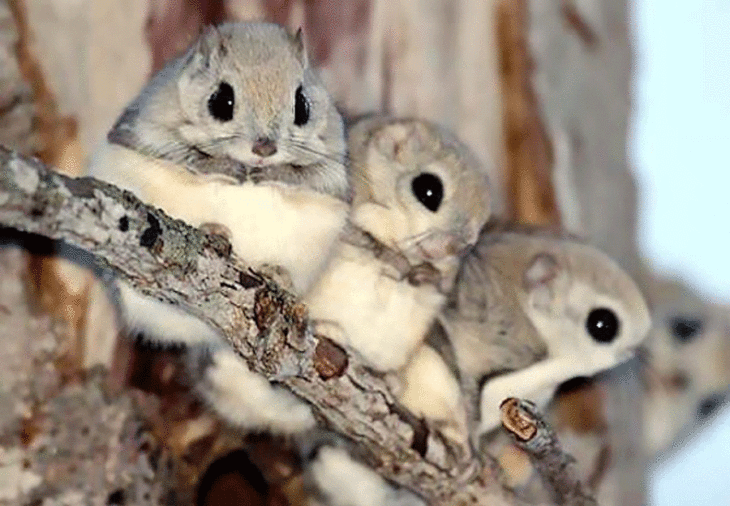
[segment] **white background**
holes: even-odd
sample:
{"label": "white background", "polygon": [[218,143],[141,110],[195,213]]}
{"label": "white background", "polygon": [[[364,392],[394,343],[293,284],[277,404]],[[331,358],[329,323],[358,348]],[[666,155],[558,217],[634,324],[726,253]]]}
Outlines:
{"label": "white background", "polygon": [[[630,155],[640,187],[640,217],[639,242],[642,252],[658,269],[679,275],[710,297],[730,303],[730,0],[634,0],[633,15],[636,56],[634,129],[630,137]],[[651,504],[656,506],[693,505],[730,505],[730,409],[726,408],[711,427],[692,441],[672,459],[656,467],[650,489]]]}

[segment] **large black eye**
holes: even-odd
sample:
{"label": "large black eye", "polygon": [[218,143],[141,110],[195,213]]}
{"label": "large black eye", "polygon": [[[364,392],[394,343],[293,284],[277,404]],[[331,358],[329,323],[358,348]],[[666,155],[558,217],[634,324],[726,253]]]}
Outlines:
{"label": "large black eye", "polygon": [[222,81],[214,93],[208,98],[208,109],[212,117],[221,122],[225,122],[230,121],[233,117],[235,99],[234,95],[234,91],[232,87],[229,83]]}
{"label": "large black eye", "polygon": [[586,321],[586,329],[593,339],[600,343],[611,343],[619,333],[619,321],[616,315],[612,310],[605,308],[596,308],[590,312]]}
{"label": "large black eye", "polygon": [[685,343],[691,341],[701,333],[703,328],[703,323],[701,319],[681,316],[674,316],[669,323],[674,337],[679,341]]}
{"label": "large black eye", "polygon": [[301,84],[296,90],[295,95],[295,114],[294,123],[298,126],[302,126],[308,122],[310,113],[310,106],[308,101],[303,92]]}
{"label": "large black eye", "polygon": [[428,209],[433,212],[437,211],[443,199],[443,185],[440,178],[430,173],[423,173],[413,179],[411,185],[414,196]]}
{"label": "large black eye", "polygon": [[725,394],[712,394],[701,401],[698,407],[698,414],[701,419],[705,419],[717,411],[718,408],[722,405],[725,400]]}

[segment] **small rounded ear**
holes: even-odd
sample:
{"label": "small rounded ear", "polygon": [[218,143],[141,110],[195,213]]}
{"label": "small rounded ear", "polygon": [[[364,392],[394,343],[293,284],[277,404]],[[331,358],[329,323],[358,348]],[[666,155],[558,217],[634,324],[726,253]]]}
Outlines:
{"label": "small rounded ear", "polygon": [[197,69],[206,69],[210,68],[212,60],[216,57],[223,57],[228,53],[228,49],[225,43],[225,39],[216,26],[213,25],[206,29],[203,35],[199,38],[192,56],[195,65]]}
{"label": "small rounded ear", "polygon": [[304,43],[304,38],[303,31],[301,27],[299,27],[294,35],[290,35],[290,39],[293,45],[295,52],[295,54],[305,69],[308,65],[308,58]]}
{"label": "small rounded ear", "polygon": [[529,291],[542,286],[548,286],[558,276],[560,267],[554,256],[547,253],[538,253],[529,262],[523,274],[523,287]]}
{"label": "small rounded ear", "polygon": [[379,152],[389,160],[401,162],[412,153],[426,144],[424,138],[427,132],[418,129],[418,125],[407,125],[395,123],[380,129],[375,135],[375,143]]}
{"label": "small rounded ear", "polygon": [[399,139],[400,135],[397,135],[397,128],[393,127],[387,127],[380,129],[374,133],[373,144],[376,151],[388,160],[391,161],[395,160],[399,150]]}
{"label": "small rounded ear", "polygon": [[185,58],[184,65],[177,82],[178,93],[184,113],[189,118],[195,118],[199,111],[201,100],[206,93],[211,84],[211,68],[216,60],[228,53],[224,38],[217,27],[209,26],[192,47]]}
{"label": "small rounded ear", "polygon": [[427,126],[421,123],[415,123],[409,131],[408,139],[413,151],[419,151],[428,146],[432,136],[431,136]]}
{"label": "small rounded ear", "polygon": [[554,256],[547,253],[538,253],[529,262],[523,274],[523,287],[533,301],[536,306],[545,307],[549,306],[554,297],[554,284],[560,274],[560,266]]}

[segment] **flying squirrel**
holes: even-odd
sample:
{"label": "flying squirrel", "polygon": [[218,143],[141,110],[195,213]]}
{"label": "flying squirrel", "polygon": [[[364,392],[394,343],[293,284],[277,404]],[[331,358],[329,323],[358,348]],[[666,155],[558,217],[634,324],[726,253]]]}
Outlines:
{"label": "flying squirrel", "polygon": [[[88,174],[133,192],[140,199],[193,226],[211,226],[226,233],[236,254],[253,266],[281,266],[289,274],[295,293],[304,293],[327,262],[332,247],[347,218],[351,196],[343,121],[325,88],[309,64],[300,31],[293,35],[277,24],[243,21],[209,28],[188,51],[161,70],[122,113],[95,154]],[[243,427],[288,432],[310,427],[314,422],[308,407],[283,390],[273,388],[263,377],[252,373],[215,330],[180,309],[139,294],[124,282],[117,281],[124,323],[132,334],[140,333],[153,342],[203,347],[212,359],[197,390],[227,419]]]}
{"label": "flying squirrel", "polygon": [[634,282],[617,263],[595,248],[568,237],[560,237],[539,229],[511,230],[505,226],[490,222],[481,232],[477,243],[465,256],[447,303],[429,331],[428,343],[420,347],[402,374],[406,386],[399,397],[408,409],[428,419],[454,427],[464,415],[456,398],[463,393],[466,400],[471,436],[476,439],[500,426],[500,405],[508,396],[529,399],[544,409],[559,384],[571,378],[590,376],[613,367],[630,358],[646,336],[650,326],[649,310],[643,296]]}
{"label": "flying squirrel", "polygon": [[[353,188],[353,202],[349,222],[337,243],[331,260],[322,275],[304,297],[315,334],[329,338],[358,354],[368,366],[393,378],[398,370],[407,364],[425,337],[431,323],[446,302],[458,270],[461,256],[476,242],[479,230],[490,216],[490,185],[486,173],[468,148],[442,127],[422,119],[370,115],[355,122],[347,129]],[[395,486],[349,455],[346,447],[334,447],[329,444],[320,447],[307,467],[307,474],[329,504],[357,506],[384,505],[417,505],[425,503],[414,494]]]}
{"label": "flying squirrel", "polygon": [[648,273],[647,278],[649,297],[653,307],[653,326],[644,345],[642,376],[644,380],[644,438],[648,456],[653,459],[671,454],[681,447],[680,443],[713,417],[730,398],[730,306],[708,300],[678,280],[670,280]]}
{"label": "flying squirrel", "polygon": [[332,258],[323,274],[304,297],[315,331],[355,350],[377,371],[392,371],[404,366],[413,351],[424,338],[431,322],[443,305],[457,271],[461,254],[476,241],[479,230],[490,215],[490,187],[486,174],[467,148],[441,127],[424,120],[374,116],[361,119],[348,130],[353,189],[353,201],[349,224],[337,244]]}

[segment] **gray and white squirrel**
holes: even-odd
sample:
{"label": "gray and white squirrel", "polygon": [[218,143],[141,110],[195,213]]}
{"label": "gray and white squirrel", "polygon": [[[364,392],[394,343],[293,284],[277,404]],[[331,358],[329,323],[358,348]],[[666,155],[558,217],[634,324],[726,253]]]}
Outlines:
{"label": "gray and white squirrel", "polygon": [[[363,358],[369,367],[395,378],[398,371],[407,365],[425,338],[430,325],[448,300],[463,255],[477,240],[479,231],[490,216],[491,186],[485,169],[468,148],[446,129],[427,120],[374,115],[354,121],[347,130],[353,185],[353,202],[349,223],[337,244],[332,258],[322,275],[304,297],[315,332],[331,339]],[[347,443],[329,443],[321,446],[306,467],[308,476],[330,506],[421,505],[426,503],[408,490],[392,485],[374,471],[350,456]],[[456,437],[467,429],[463,424],[450,434]]]}
{"label": "gray and white squirrel", "polygon": [[[164,67],[122,113],[91,161],[88,174],[133,192],[138,198],[193,226],[211,226],[226,232],[235,253],[253,266],[280,266],[290,275],[295,293],[304,293],[323,268],[347,217],[351,195],[343,121],[327,91],[308,62],[300,31],[293,35],[279,25],[260,22],[227,23],[207,29],[188,51]],[[248,429],[269,429],[275,432],[293,432],[312,426],[314,421],[308,406],[283,389],[274,389],[265,378],[251,372],[214,329],[179,309],[145,296],[117,280],[124,323],[129,333],[140,333],[151,342],[202,348],[211,358],[197,389],[226,419]]]}
{"label": "gray and white squirrel", "polygon": [[684,440],[721,410],[730,397],[730,306],[707,300],[682,282],[646,273],[650,301],[653,307],[654,323],[644,347],[646,352],[643,357],[644,401],[644,436],[648,455],[652,458],[672,454]]}
{"label": "gray and white squirrel", "polygon": [[316,331],[358,352],[373,369],[384,372],[400,369],[425,336],[431,322],[443,305],[456,275],[462,253],[476,241],[479,230],[490,216],[490,187],[486,172],[466,147],[442,127],[421,119],[375,116],[361,119],[348,128],[353,188],[353,202],[349,224],[336,246],[335,253],[322,275],[304,297]]}
{"label": "gray and white squirrel", "polygon": [[466,397],[471,436],[476,439],[500,426],[500,402],[509,397],[528,399],[544,409],[560,384],[571,378],[595,375],[631,358],[648,333],[651,321],[646,302],[634,281],[617,263],[597,249],[572,238],[533,228],[511,229],[494,221],[482,230],[478,241],[464,259],[448,302],[430,330],[430,336],[403,372],[405,388],[400,398],[412,412],[442,423],[461,418],[460,407],[453,399],[459,393]]}

